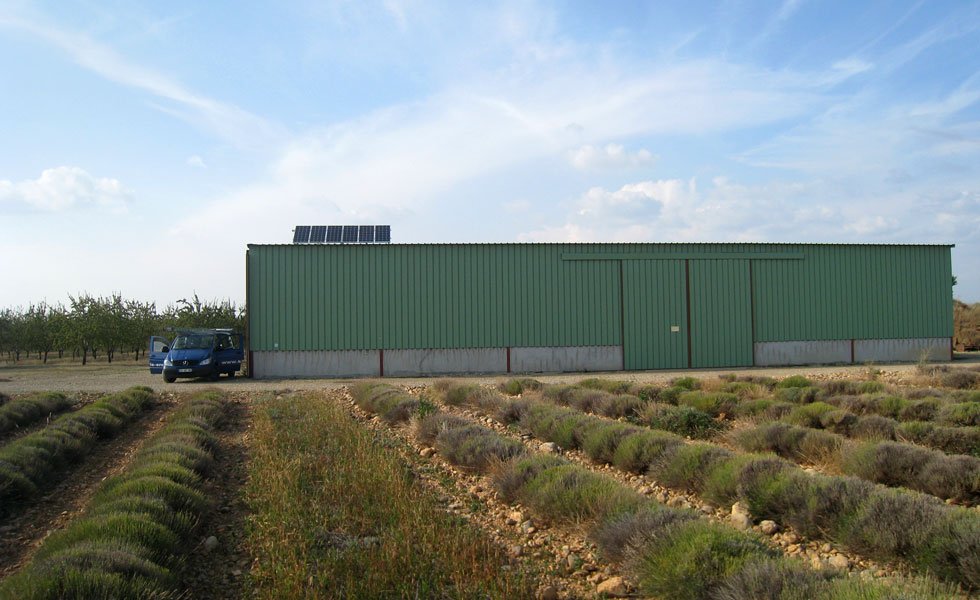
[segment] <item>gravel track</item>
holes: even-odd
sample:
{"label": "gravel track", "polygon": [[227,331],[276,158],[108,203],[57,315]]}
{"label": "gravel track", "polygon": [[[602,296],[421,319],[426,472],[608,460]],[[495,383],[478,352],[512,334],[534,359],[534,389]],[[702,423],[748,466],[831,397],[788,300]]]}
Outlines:
{"label": "gravel track", "polygon": [[[62,363],[54,365],[24,364],[0,366],[0,391],[10,395],[35,391],[104,392],[120,391],[135,385],[146,385],[159,392],[188,392],[205,387],[215,387],[232,392],[338,389],[358,380],[344,379],[278,379],[256,380],[239,377],[212,382],[205,379],[193,380],[182,379],[172,384],[164,383],[161,375],[151,375],[145,365],[131,362],[125,363],[92,363],[83,367],[78,363]],[[646,383],[664,383],[678,376],[714,377],[720,374],[733,373],[764,375],[780,378],[791,375],[801,374],[818,379],[829,379],[866,376],[869,365],[818,367],[643,371],[528,375],[547,383],[575,382],[585,378],[597,377]],[[916,364],[877,364],[872,367],[881,371],[881,379],[890,383],[904,383],[916,376]],[[393,385],[413,386],[430,384],[434,378],[384,378]],[[518,374],[465,377],[470,382],[491,384],[503,381]],[[937,363],[953,366],[967,366],[980,363],[980,354],[973,353],[950,363]]]}
{"label": "gravel track", "polygon": [[[197,531],[197,544],[187,552],[187,561],[177,577],[183,583],[183,598],[236,599],[244,597],[244,582],[252,561],[244,545],[245,540],[247,507],[242,496],[241,490],[247,479],[248,442],[251,419],[251,403],[248,394],[231,394],[226,400],[226,415],[219,427],[212,432],[218,440],[213,453],[215,462],[202,491],[211,501],[209,509],[200,517],[202,525]],[[214,535],[219,544],[210,551],[205,545],[205,540]]]}

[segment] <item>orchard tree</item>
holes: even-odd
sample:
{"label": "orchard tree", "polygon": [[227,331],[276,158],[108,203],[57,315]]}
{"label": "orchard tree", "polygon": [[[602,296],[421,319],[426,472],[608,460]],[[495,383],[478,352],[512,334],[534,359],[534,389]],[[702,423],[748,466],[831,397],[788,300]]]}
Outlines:
{"label": "orchard tree", "polygon": [[24,317],[25,339],[26,347],[31,350],[37,352],[39,360],[43,358],[43,363],[47,363],[48,355],[53,348],[56,340],[50,317],[51,310],[45,302],[35,305],[30,305]]}
{"label": "orchard tree", "polygon": [[70,315],[63,305],[59,305],[49,310],[48,316],[50,327],[53,337],[54,348],[58,353],[58,359],[63,358],[65,349],[71,346],[71,326]]}
{"label": "orchard tree", "polygon": [[230,300],[224,300],[202,301],[195,292],[192,299],[179,299],[175,305],[169,305],[165,313],[165,319],[171,326],[181,328],[234,328],[240,330],[244,322],[243,315]]}
{"label": "orchard tree", "polygon": [[129,300],[126,304],[126,311],[129,321],[129,325],[127,329],[127,340],[134,352],[134,360],[139,361],[141,351],[145,352],[147,345],[148,338],[159,331],[162,321],[156,310],[155,302],[144,302]]}
{"label": "orchard tree", "polygon": [[84,293],[76,297],[69,296],[71,307],[69,318],[71,325],[69,338],[72,346],[82,350],[82,365],[86,365],[88,353],[92,352],[93,360],[96,356],[96,350],[95,345],[98,338],[98,331],[100,315],[100,307],[97,300],[88,294]]}

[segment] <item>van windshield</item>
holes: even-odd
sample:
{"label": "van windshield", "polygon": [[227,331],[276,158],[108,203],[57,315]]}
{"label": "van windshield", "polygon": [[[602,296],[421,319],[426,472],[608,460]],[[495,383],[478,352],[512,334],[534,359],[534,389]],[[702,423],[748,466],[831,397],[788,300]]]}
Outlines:
{"label": "van windshield", "polygon": [[187,349],[209,349],[212,347],[214,335],[181,335],[174,340],[172,348],[176,350]]}

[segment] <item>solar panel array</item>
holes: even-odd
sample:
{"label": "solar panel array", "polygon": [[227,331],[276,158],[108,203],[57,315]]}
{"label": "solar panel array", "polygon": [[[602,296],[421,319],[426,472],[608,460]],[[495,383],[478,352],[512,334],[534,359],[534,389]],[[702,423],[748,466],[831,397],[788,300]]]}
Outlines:
{"label": "solar panel array", "polygon": [[318,226],[298,225],[293,232],[293,244],[374,244],[391,242],[391,225],[370,225]]}

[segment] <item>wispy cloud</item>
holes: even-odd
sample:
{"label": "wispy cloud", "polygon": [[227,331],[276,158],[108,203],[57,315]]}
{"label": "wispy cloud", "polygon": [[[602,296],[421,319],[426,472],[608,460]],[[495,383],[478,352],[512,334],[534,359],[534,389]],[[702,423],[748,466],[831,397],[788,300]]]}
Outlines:
{"label": "wispy cloud", "polygon": [[[939,23],[913,37],[886,50],[878,62],[883,72],[894,72],[921,56],[926,51],[945,43],[953,41],[976,32],[980,29],[980,5],[973,3],[965,3]],[[909,12],[909,16],[918,8],[918,4]],[[877,36],[873,43],[880,42],[881,36]]]}
{"label": "wispy cloud", "polygon": [[778,10],[770,16],[761,32],[753,41],[752,45],[756,46],[760,45],[776,34],[786,21],[792,18],[804,3],[804,0],[783,0],[780,5]]}
{"label": "wispy cloud", "polygon": [[131,62],[109,46],[86,35],[60,28],[41,19],[7,15],[0,12],[0,26],[12,27],[29,33],[64,51],[80,66],[91,71],[112,82],[148,93],[159,101],[169,101],[169,106],[151,102],[152,106],[204,129],[225,139],[244,146],[257,146],[281,138],[283,133],[280,127],[233,104],[217,100],[191,90],[172,78],[151,68]]}
{"label": "wispy cloud", "polygon": [[787,20],[797,11],[804,2],[804,0],[783,0],[777,13],[774,18],[775,21],[780,22]]}
{"label": "wispy cloud", "polygon": [[[416,103],[398,105],[297,137],[283,150],[269,176],[219,200],[208,209],[214,216],[235,214],[244,229],[253,228],[259,236],[269,221],[257,217],[267,212],[268,198],[275,198],[285,223],[316,210],[352,216],[404,210],[422,211],[451,188],[530,161],[580,154],[582,165],[621,161],[646,165],[654,159],[649,153],[596,145],[605,140],[657,134],[700,134],[752,127],[799,114],[815,100],[809,82],[802,78],[716,61],[693,61],[659,69],[623,74],[611,70],[595,71],[586,65],[569,64],[530,76],[496,77],[461,84]],[[196,232],[207,219],[198,215],[177,225],[178,232]],[[593,158],[589,156],[588,147],[596,148]]]}
{"label": "wispy cloud", "polygon": [[960,120],[959,113],[980,104],[980,89],[975,88],[975,78],[971,77],[962,85],[929,102],[896,103],[883,110],[876,95],[868,93],[858,94],[831,105],[808,121],[739,154],[738,159],[757,167],[771,167],[795,170],[822,176],[837,177],[843,174],[860,174],[865,178],[886,176],[898,168],[931,177],[939,167],[937,161],[943,161],[955,153],[980,159],[980,147],[970,142],[976,138],[980,123]]}

